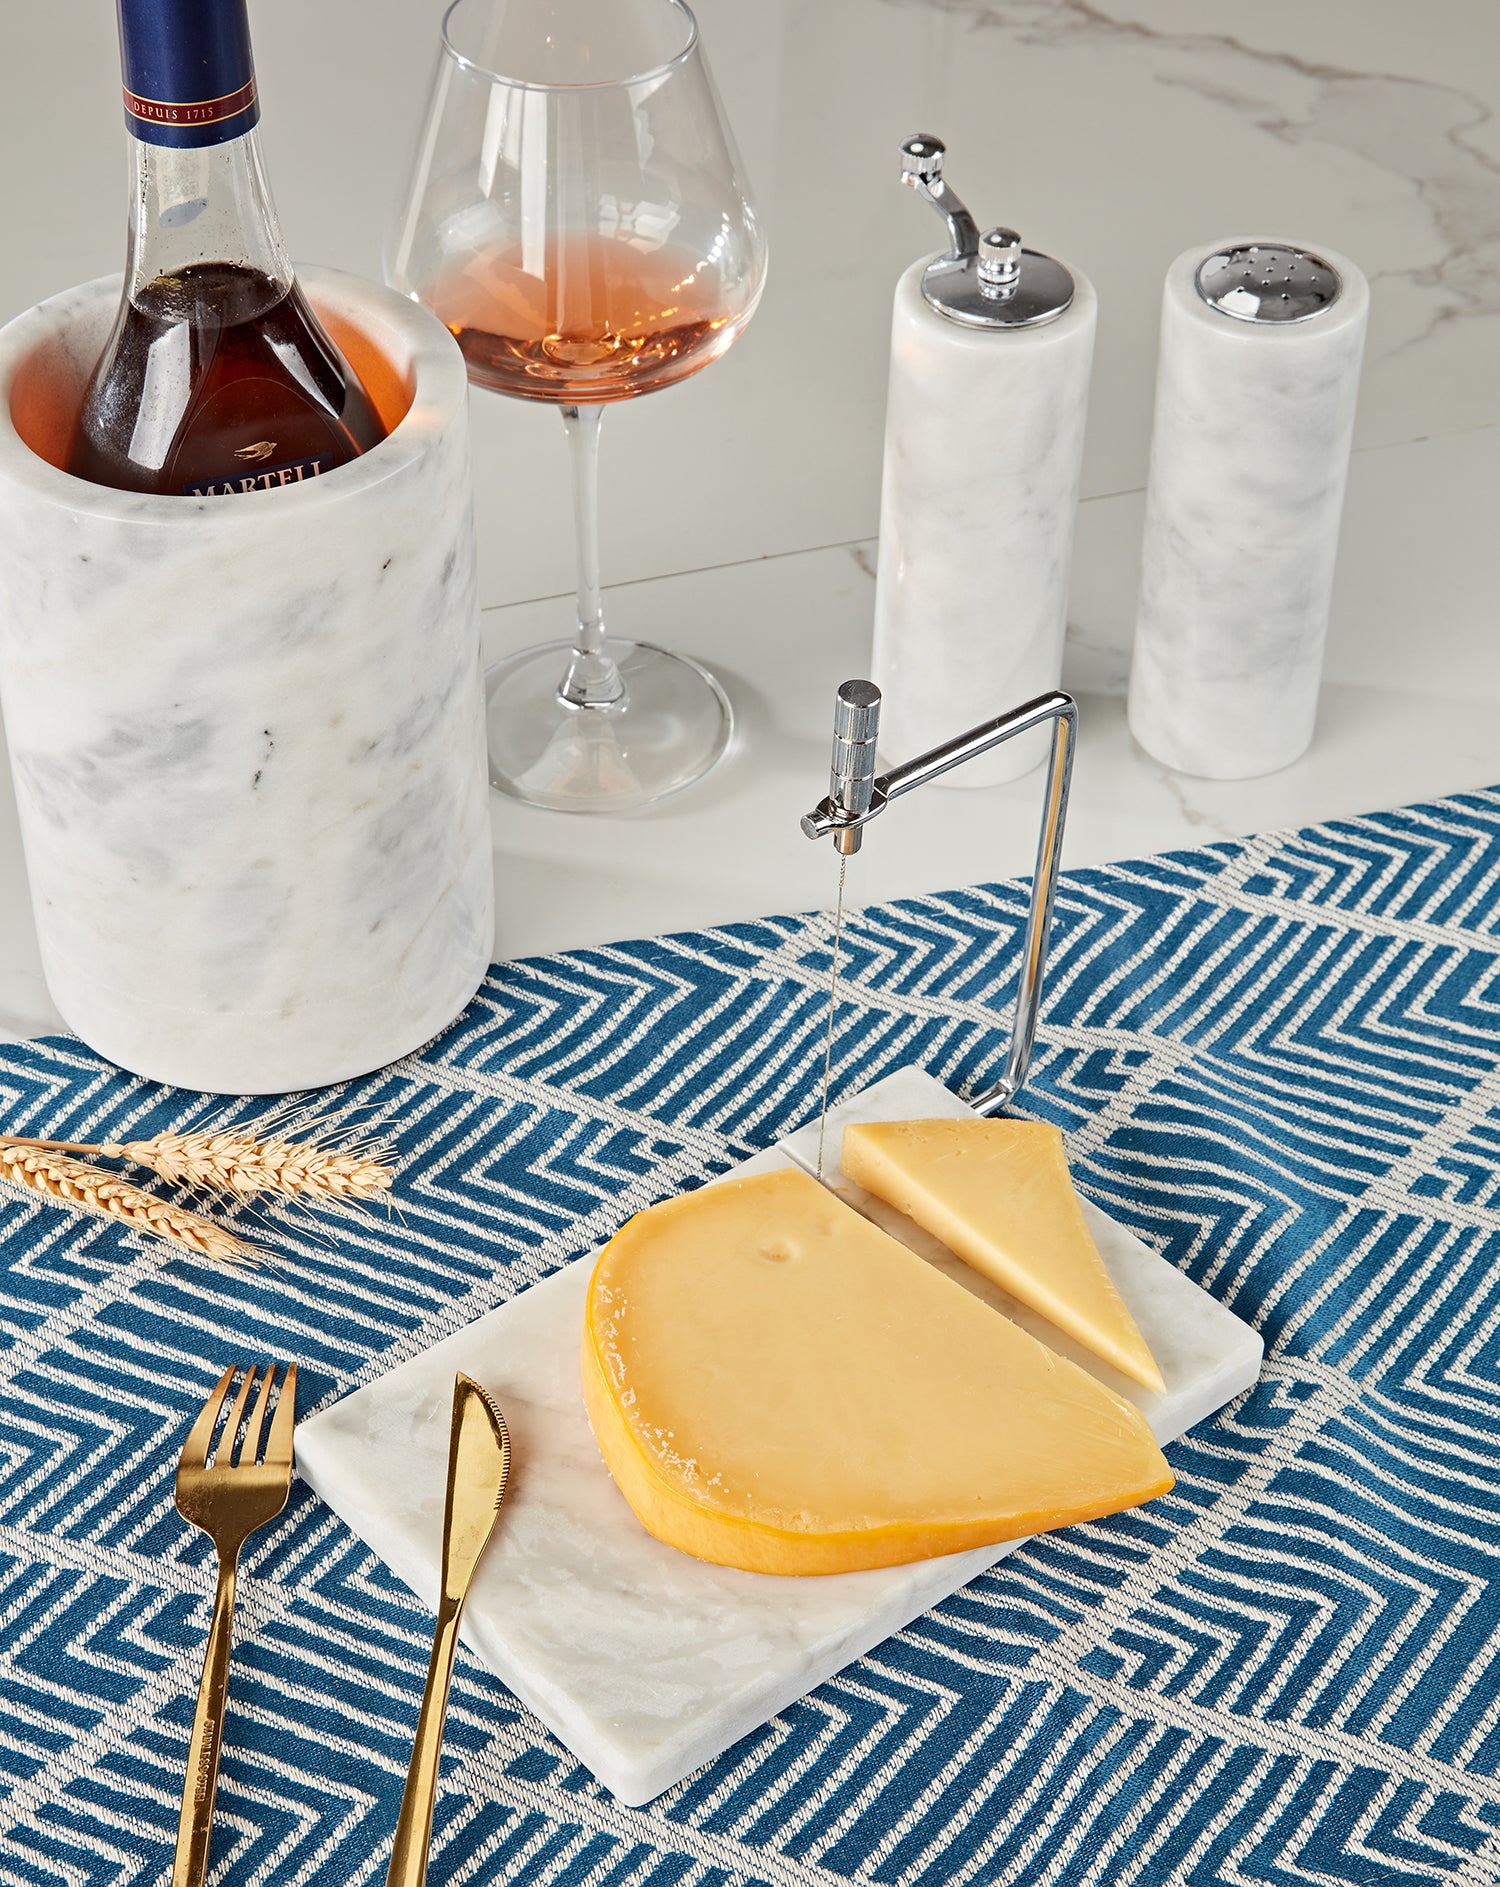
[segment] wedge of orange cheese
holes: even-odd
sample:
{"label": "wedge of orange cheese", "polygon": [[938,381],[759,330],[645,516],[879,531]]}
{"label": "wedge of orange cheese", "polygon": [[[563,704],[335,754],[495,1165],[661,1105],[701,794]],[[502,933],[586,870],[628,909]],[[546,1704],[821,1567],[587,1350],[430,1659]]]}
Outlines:
{"label": "wedge of orange cheese", "polygon": [[631,1220],[602,1253],[587,1293],[582,1365],[586,1408],[605,1463],[636,1516],[651,1534],[702,1560],[772,1574],[826,1574],[896,1564],[994,1543],[1114,1512],[1168,1490],[1174,1479],[1140,1412],[864,1219],[806,1174],[790,1169],[718,1184],[659,1204]]}
{"label": "wedge of orange cheese", "polygon": [[1089,1230],[1071,1180],[1060,1131],[1052,1125],[1027,1120],[940,1119],[852,1124],[844,1130],[840,1167],[847,1178],[915,1221],[965,1261],[1137,1384],[1159,1392],[1165,1386],[1158,1366],[1108,1272]]}

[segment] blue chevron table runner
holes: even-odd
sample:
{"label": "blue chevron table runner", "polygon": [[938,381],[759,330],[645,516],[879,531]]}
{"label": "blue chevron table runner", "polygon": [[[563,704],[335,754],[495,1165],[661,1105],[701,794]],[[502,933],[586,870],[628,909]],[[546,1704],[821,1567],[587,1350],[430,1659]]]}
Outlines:
{"label": "blue chevron table runner", "polygon": [[[1258,1388],[1169,1449],[1178,1487],[1150,1508],[1036,1540],[644,1810],[619,1806],[465,1653],[453,1689],[430,1880],[551,1887],[838,1887],[838,1883],[1338,1887],[1500,1881],[1500,791],[1068,875],[1059,894],[1048,996],[1024,1112],[1061,1126],[1081,1189],[1264,1333],[1268,1359]],[[632,1211],[743,1160],[807,1117],[820,1082],[831,925],[817,914],[497,966],[467,1013],[427,1049],[333,1097],[379,1118],[402,1158],[400,1219],[373,1215],[331,1240],[292,1224],[274,1229],[277,1270],[239,1274],[173,1256],[0,1184],[6,1346],[0,1416],[0,1738],[8,1785],[0,1827],[0,1883],[149,1884],[166,1878],[212,1586],[211,1548],[175,1515],[171,1477],[184,1429],[226,1361],[276,1355],[301,1361],[303,1411],[327,1405],[601,1242]],[[380,1563],[299,1483],[283,1516],[245,1552],[212,1878],[269,1887],[382,1880],[425,1667],[431,1619]],[[1026,890],[1007,884],[872,907],[848,921],[833,1069],[836,1095],[913,1062],[960,1090],[995,1078]],[[0,1119],[12,1132],[93,1141],[191,1125],[223,1105],[129,1078],[65,1037],[0,1049]]]}

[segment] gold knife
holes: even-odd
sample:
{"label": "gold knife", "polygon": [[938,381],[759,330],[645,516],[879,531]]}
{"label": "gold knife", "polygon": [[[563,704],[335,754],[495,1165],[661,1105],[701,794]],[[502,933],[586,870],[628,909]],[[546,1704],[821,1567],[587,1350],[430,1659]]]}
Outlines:
{"label": "gold knife", "polygon": [[443,1729],[461,1611],[479,1558],[492,1532],[505,1491],[510,1459],[510,1442],[504,1419],[484,1390],[466,1374],[458,1373],[455,1380],[443,1532],[441,1590],[433,1646],[408,1774],[395,1832],[386,1887],[423,1887],[427,1868]]}

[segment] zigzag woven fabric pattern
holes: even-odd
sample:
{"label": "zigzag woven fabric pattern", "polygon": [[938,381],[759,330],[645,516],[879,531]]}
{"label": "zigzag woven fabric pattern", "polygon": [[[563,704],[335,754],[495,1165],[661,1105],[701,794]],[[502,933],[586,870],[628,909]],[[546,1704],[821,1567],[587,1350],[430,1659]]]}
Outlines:
{"label": "zigzag woven fabric pattern", "polygon": [[[1170,1449],[1178,1487],[1147,1509],[1037,1540],[646,1809],[623,1809],[464,1652],[453,1691],[429,1880],[553,1887],[843,1887],[843,1883],[1371,1887],[1500,1879],[1500,791],[1070,875],[1061,890],[1037,1060],[1019,1110],[1061,1125],[1081,1188],[1264,1333],[1268,1359],[1260,1386]],[[229,1360],[299,1359],[304,1413],[326,1404],[591,1248],[646,1203],[725,1169],[809,1116],[821,1078],[831,925],[819,914],[497,966],[470,1010],[422,1052],[333,1096],[379,1124],[402,1158],[400,1218],[373,1215],[325,1240],[293,1225],[271,1232],[278,1268],[241,1274],[188,1260],[0,1185],[5,1345],[0,1410],[1,1883],[133,1887],[166,1879],[212,1585],[211,1549],[175,1515],[171,1479],[186,1425]],[[424,1608],[298,1483],[285,1511],[245,1552],[211,1879],[267,1887],[382,1880],[430,1642]],[[1026,898],[1014,884],[872,907],[849,921],[832,1066],[836,1096],[913,1062],[962,1091],[997,1074]],[[92,1142],[196,1124],[224,1104],[131,1079],[62,1037],[0,1050],[0,1120],[10,1132]]]}

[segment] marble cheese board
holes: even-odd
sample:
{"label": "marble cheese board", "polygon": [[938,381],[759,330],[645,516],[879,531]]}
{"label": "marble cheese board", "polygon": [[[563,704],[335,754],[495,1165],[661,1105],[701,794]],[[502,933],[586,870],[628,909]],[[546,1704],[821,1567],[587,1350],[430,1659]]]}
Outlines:
{"label": "marble cheese board", "polygon": [[[913,1565],[818,1578],[780,1578],[706,1565],[652,1539],[639,1525],[601,1463],[583,1407],[578,1348],[591,1257],[582,1258],[298,1427],[297,1468],[313,1488],[425,1603],[436,1605],[451,1393],[455,1371],[467,1371],[496,1397],[511,1430],[514,1466],[501,1523],[477,1573],[462,1623],[465,1643],[624,1804],[637,1805],[655,1797],[1022,1544],[1019,1540]],[[829,1112],[825,1179],[917,1251],[1138,1405],[1163,1443],[1207,1417],[1257,1380],[1263,1350],[1257,1334],[1112,1219],[1085,1202],[1090,1230],[1162,1369],[1167,1391],[1154,1395],[1127,1381],[939,1248],[927,1235],[843,1180],[835,1165],[842,1125],[854,1120],[965,1116],[965,1104],[920,1070],[903,1069]],[[792,1164],[817,1172],[816,1122],[733,1170],[735,1177]]]}

